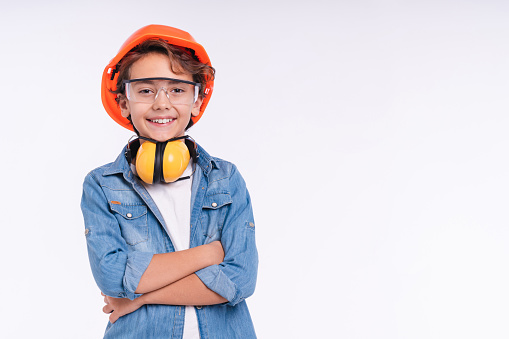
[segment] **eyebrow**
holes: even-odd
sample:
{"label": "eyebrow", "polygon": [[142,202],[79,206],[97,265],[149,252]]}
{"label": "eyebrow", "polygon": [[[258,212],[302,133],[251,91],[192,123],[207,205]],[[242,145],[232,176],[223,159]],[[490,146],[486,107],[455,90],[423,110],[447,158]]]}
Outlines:
{"label": "eyebrow", "polygon": [[127,83],[139,82],[143,84],[154,84],[154,81],[165,81],[176,84],[177,83],[184,83],[191,84],[196,86],[200,86],[201,84],[186,80],[172,78],[158,77],[155,77],[151,78],[144,78],[125,80],[122,82]]}
{"label": "eyebrow", "polygon": [[141,81],[137,81],[133,82],[130,83],[137,84],[146,85],[146,84],[150,85],[154,85],[155,83],[155,81],[153,80],[145,80]]}

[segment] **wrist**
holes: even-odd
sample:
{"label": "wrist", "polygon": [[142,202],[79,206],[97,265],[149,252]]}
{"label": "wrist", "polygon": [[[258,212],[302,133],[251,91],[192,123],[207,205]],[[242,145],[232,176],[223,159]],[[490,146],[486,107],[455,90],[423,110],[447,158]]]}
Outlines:
{"label": "wrist", "polygon": [[138,307],[141,307],[147,304],[149,304],[148,299],[147,301],[148,295],[150,293],[146,293],[135,299],[134,300],[137,304]]}

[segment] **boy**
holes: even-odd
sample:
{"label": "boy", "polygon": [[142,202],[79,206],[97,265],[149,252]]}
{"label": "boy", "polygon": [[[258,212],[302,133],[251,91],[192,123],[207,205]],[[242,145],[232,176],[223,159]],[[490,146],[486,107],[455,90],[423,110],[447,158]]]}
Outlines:
{"label": "boy", "polygon": [[210,98],[213,87],[214,70],[204,49],[186,32],[168,26],[150,25],[140,29],[130,37],[104,71],[102,83],[102,100],[108,114],[120,125],[136,132],[138,138],[128,144],[114,162],[95,169],[85,178],[81,205],[85,221],[87,245],[92,272],[106,303],[103,311],[111,315],[103,338],[256,338],[245,299],[254,292],[258,261],[255,240],[255,229],[250,199],[244,181],[233,164],[208,155],[203,148],[185,135],[185,131],[200,119]]}

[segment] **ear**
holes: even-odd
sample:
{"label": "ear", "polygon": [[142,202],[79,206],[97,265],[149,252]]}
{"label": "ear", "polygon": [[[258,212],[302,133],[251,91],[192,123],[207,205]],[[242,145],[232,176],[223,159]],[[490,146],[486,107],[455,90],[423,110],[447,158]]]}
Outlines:
{"label": "ear", "polygon": [[201,104],[202,106],[203,99],[199,97],[195,103],[194,102],[192,110],[191,112],[192,116],[198,116],[200,112]]}
{"label": "ear", "polygon": [[119,107],[121,111],[121,115],[125,118],[127,118],[130,114],[130,109],[129,104],[127,99],[124,95],[120,94],[118,94],[119,102]]}

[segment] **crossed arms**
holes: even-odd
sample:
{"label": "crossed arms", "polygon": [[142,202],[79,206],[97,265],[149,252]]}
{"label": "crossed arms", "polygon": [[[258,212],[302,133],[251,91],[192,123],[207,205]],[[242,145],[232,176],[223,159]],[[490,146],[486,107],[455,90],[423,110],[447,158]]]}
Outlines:
{"label": "crossed arms", "polygon": [[114,298],[103,294],[106,305],[102,308],[104,313],[110,313],[109,319],[112,324],[120,317],[136,310],[146,304],[189,305],[210,305],[228,302],[228,300],[208,288],[194,273],[199,270],[211,265],[219,264],[223,261],[224,255],[223,249],[219,240],[214,242],[182,251],[154,255],[148,267],[141,278],[135,293],[144,293],[139,297],[133,300],[126,298]]}
{"label": "crossed arms", "polygon": [[148,252],[130,251],[121,233],[117,219],[111,212],[108,204],[109,200],[99,180],[102,176],[91,173],[85,179],[81,206],[85,220],[88,252],[93,275],[106,300],[105,312],[113,312],[110,319],[114,321],[122,315],[129,313],[146,304],[191,305],[209,305],[223,303],[233,306],[250,296],[254,291],[258,260],[254,236],[254,223],[249,195],[242,178],[235,169],[230,173],[228,199],[231,200],[225,217],[220,240],[212,243],[177,252],[156,254]]}

